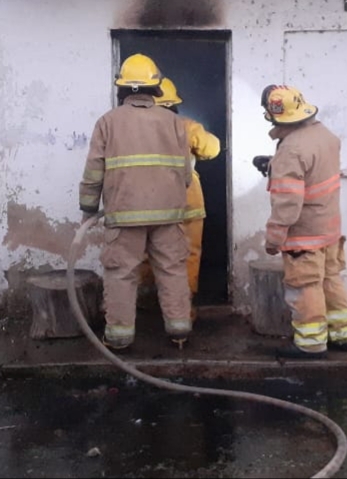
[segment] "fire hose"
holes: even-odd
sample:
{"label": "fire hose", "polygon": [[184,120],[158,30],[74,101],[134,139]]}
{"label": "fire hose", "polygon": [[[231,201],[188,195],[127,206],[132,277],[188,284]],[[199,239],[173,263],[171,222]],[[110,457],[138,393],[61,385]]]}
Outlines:
{"label": "fire hose", "polygon": [[77,260],[82,241],[87,231],[90,227],[95,226],[100,218],[105,214],[101,210],[97,215],[93,216],[83,223],[77,231],[70,248],[67,266],[67,290],[70,303],[77,321],[82,331],[88,339],[101,354],[116,367],[139,380],[158,388],[176,392],[187,393],[198,395],[221,396],[243,400],[258,402],[288,410],[305,415],[321,423],[335,436],[336,444],[336,448],[335,453],[329,462],[321,470],[310,478],[331,478],[339,471],[345,459],[347,452],[347,439],[345,434],[341,428],[333,421],[325,415],[304,406],[284,400],[258,394],[234,390],[230,390],[191,386],[177,383],[162,379],[157,378],[142,372],[132,365],[121,359],[106,347],[102,343],[94,333],[85,318],[78,301],[75,285],[75,264]]}

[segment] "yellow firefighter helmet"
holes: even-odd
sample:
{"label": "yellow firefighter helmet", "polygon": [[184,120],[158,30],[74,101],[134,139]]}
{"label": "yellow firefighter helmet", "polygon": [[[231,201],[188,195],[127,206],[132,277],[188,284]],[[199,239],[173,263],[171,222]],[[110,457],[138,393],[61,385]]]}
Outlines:
{"label": "yellow firefighter helmet", "polygon": [[263,90],[261,104],[266,109],[265,119],[275,124],[294,124],[306,120],[315,116],[318,111],[317,107],[306,102],[301,92],[294,87],[283,85],[270,85]]}
{"label": "yellow firefighter helmet", "polygon": [[169,79],[165,77],[162,80],[160,87],[163,93],[163,96],[154,98],[156,105],[169,107],[180,104],[184,101],[177,95],[177,90],[173,82]]}
{"label": "yellow firefighter helmet", "polygon": [[154,61],[149,57],[139,53],[128,57],[122,64],[120,71],[115,80],[115,85],[125,87],[147,87],[158,86],[161,82],[162,76],[160,71]]}

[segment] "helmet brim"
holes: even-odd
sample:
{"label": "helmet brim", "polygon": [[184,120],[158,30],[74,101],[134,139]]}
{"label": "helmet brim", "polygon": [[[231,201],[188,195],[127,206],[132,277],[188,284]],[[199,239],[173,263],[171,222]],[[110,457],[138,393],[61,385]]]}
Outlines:
{"label": "helmet brim", "polygon": [[277,115],[272,115],[266,111],[264,116],[266,120],[271,122],[277,125],[289,125],[298,123],[304,121],[313,117],[318,113],[318,107],[305,103],[299,108],[301,109],[296,110],[294,114],[289,116],[285,114]]}
{"label": "helmet brim", "polygon": [[142,82],[138,81],[125,80],[120,78],[117,78],[114,83],[117,86],[130,87],[144,87],[142,88],[148,87],[159,86],[161,82],[161,80],[160,79],[156,79],[148,80]]}
{"label": "helmet brim", "polygon": [[173,101],[168,101],[160,99],[161,98],[155,99],[155,101],[156,105],[160,106],[171,107],[175,105],[178,105],[183,103],[183,101],[181,98],[177,97],[177,100]]}

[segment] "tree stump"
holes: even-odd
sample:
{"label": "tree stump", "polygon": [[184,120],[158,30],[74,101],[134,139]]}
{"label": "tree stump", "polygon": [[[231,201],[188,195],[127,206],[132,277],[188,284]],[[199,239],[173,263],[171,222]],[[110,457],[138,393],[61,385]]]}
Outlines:
{"label": "tree stump", "polygon": [[256,261],[251,261],[249,266],[250,276],[250,294],[252,314],[251,319],[252,326],[257,333],[265,335],[282,336],[292,336],[291,315],[289,308],[286,304],[284,298],[284,288],[282,280],[284,275],[282,260],[258,260]]}
{"label": "tree stump", "polygon": [[[67,338],[80,336],[83,334],[73,312],[68,298],[67,287],[66,270],[55,270],[49,272],[30,276],[27,280],[29,293],[33,314],[30,332],[30,337],[34,339]],[[92,271],[86,270],[75,270],[75,280],[76,292],[79,303],[85,317],[92,329],[96,329],[103,324],[103,319],[101,315],[102,289],[102,282],[100,277]]]}

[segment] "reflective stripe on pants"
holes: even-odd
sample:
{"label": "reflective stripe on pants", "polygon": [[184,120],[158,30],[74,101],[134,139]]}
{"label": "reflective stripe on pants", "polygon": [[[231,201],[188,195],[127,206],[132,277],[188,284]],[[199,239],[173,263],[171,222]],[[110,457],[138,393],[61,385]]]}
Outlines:
{"label": "reflective stripe on pants", "polygon": [[117,330],[115,326],[119,327],[120,335],[124,335],[124,331],[135,331],[136,303],[139,269],[147,250],[156,280],[159,299],[167,332],[173,334],[176,329],[179,335],[185,329],[187,333],[191,330],[190,309],[190,296],[187,277],[186,262],[188,251],[183,225],[179,224],[169,224],[171,225],[112,228],[105,228],[105,244],[100,258],[104,268],[104,299],[107,325],[112,326],[113,335]]}
{"label": "reflective stripe on pants", "polygon": [[297,346],[306,351],[324,351],[328,341],[347,341],[347,294],[340,273],[341,269],[345,268],[343,247],[344,237],[337,243],[318,250],[310,251],[296,258],[292,258],[289,254],[283,252],[284,272],[285,299],[292,312],[292,324],[294,331],[294,341]]}

